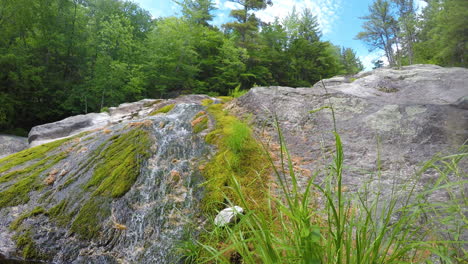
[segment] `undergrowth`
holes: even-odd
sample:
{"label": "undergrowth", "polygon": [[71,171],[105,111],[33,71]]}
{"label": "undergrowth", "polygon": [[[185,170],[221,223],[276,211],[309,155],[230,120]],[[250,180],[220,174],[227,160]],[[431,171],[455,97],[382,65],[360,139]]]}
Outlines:
{"label": "undergrowth", "polygon": [[[206,110],[215,120],[215,127],[205,138],[208,143],[214,144],[217,148],[217,154],[206,164],[202,170],[206,182],[202,185],[205,189],[205,195],[202,202],[202,212],[213,217],[219,210],[229,206],[229,202],[239,203],[243,202],[249,208],[257,210],[263,210],[268,199],[268,182],[271,171],[268,167],[268,159],[263,150],[261,145],[255,140],[248,125],[225,111],[222,104],[210,104]],[[227,246],[223,242],[224,236],[213,236],[209,233],[203,233],[200,238],[203,242],[221,250]],[[238,185],[241,186],[245,197],[241,197],[233,188]],[[206,252],[201,254],[207,257]]]}

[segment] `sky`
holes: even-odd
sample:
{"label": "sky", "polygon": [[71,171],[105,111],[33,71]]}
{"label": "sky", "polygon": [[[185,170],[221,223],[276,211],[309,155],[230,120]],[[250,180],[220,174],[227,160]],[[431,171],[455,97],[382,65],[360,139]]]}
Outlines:
{"label": "sky", "polygon": [[[274,21],[275,17],[282,18],[286,17],[292,10],[295,6],[298,12],[305,8],[309,8],[317,18],[322,32],[322,40],[330,41],[335,45],[353,49],[359,57],[364,65],[366,70],[370,70],[373,65],[371,60],[383,58],[383,51],[377,51],[369,52],[368,46],[361,41],[353,39],[360,32],[363,20],[358,18],[368,14],[368,7],[374,0],[273,0],[273,5],[263,10],[256,12],[256,16],[263,21],[268,22]],[[131,0],[137,3],[143,8],[149,11],[153,17],[179,16],[181,12],[179,6],[171,0]],[[214,12],[215,17],[211,24],[218,26],[230,21],[229,13],[231,9],[236,9],[236,4],[226,0],[213,0],[217,8]],[[425,3],[421,0],[415,0],[420,12]]]}

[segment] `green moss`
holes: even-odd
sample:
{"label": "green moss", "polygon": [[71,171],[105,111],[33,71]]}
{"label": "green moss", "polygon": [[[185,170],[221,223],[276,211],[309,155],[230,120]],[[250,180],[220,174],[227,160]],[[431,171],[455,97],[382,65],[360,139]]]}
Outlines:
{"label": "green moss", "polygon": [[151,116],[153,116],[160,113],[167,113],[172,110],[175,106],[175,104],[169,104],[171,105],[167,105],[158,109],[154,111],[149,114]]}
{"label": "green moss", "polygon": [[48,214],[50,218],[50,219],[54,220],[59,226],[64,226],[68,225],[71,221],[71,217],[72,218],[70,214],[68,214],[66,209],[68,204],[68,199],[65,199],[48,210]]}
{"label": "green moss", "polygon": [[98,236],[101,229],[101,225],[106,218],[110,216],[111,212],[110,205],[110,199],[103,197],[94,197],[85,203],[78,213],[71,226],[70,230],[75,233],[76,233],[83,239],[90,240]]}
{"label": "green moss", "polygon": [[10,229],[13,230],[17,230],[24,220],[31,217],[46,213],[46,210],[42,207],[38,206],[31,211],[23,214],[16,218],[10,225]]}
{"label": "green moss", "polygon": [[30,197],[29,193],[34,190],[39,190],[46,186],[41,182],[39,176],[45,171],[49,169],[60,161],[67,157],[67,152],[63,152],[58,154],[47,157],[45,159],[38,162],[39,165],[35,164],[22,170],[16,171],[14,175],[8,177],[11,178],[17,179],[17,182],[12,185],[8,188],[2,192],[0,192],[0,208],[8,206],[15,206],[21,204],[27,203],[29,201]]}
{"label": "green moss", "polygon": [[15,242],[18,249],[22,251],[22,257],[26,259],[42,260],[46,257],[38,250],[34,241],[32,238],[31,231],[27,230],[17,234],[12,238]]}
{"label": "green moss", "polygon": [[216,98],[222,101],[222,103],[224,103],[228,102],[234,99],[234,97],[228,96],[220,96]]}
{"label": "green moss", "polygon": [[211,99],[203,99],[201,102],[202,105],[204,106],[208,106],[212,104],[213,104],[213,100]]}
{"label": "green moss", "polygon": [[395,93],[399,91],[397,88],[382,87],[378,87],[378,90],[385,93]]}
{"label": "green moss", "polygon": [[217,153],[206,165],[203,171],[206,181],[203,185],[206,189],[206,193],[202,203],[202,208],[205,212],[214,213],[225,206],[225,196],[234,203],[242,205],[243,203],[234,191],[234,179],[239,183],[245,195],[248,199],[245,206],[252,210],[264,210],[268,194],[268,189],[267,185],[269,176],[268,161],[266,154],[260,144],[253,138],[252,133],[248,125],[242,122],[235,117],[225,112],[222,104],[213,104],[208,107],[208,111],[216,120],[216,128],[206,136],[207,142],[216,145],[218,149]]}
{"label": "green moss", "polygon": [[[10,169],[30,161],[36,160],[40,160],[45,158],[54,150],[59,147],[63,144],[72,139],[70,138],[55,141],[41,145],[28,149],[22,151],[0,159],[0,173],[10,170]],[[3,175],[0,179],[4,177]]]}
{"label": "green moss", "polygon": [[193,119],[192,124],[194,124],[192,128],[193,129],[193,133],[197,134],[204,130],[208,128],[208,118],[205,114],[205,116],[198,116],[200,117],[195,116],[194,121]]}
{"label": "green moss", "polygon": [[136,180],[139,175],[142,161],[148,158],[150,154],[148,150],[151,143],[148,132],[142,129],[134,129],[128,132],[111,137],[105,144],[105,148],[98,148],[102,150],[96,158],[95,169],[91,178],[85,186],[86,190],[94,189],[94,195],[101,195],[113,197],[121,197],[129,190]]}

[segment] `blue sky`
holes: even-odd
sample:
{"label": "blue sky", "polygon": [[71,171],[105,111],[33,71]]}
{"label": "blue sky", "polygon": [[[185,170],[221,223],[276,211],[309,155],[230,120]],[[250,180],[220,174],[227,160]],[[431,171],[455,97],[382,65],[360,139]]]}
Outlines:
{"label": "blue sky", "polygon": [[[377,51],[370,53],[366,45],[360,41],[353,39],[361,29],[362,20],[358,18],[368,14],[368,7],[374,0],[272,0],[274,5],[255,14],[264,21],[269,22],[273,21],[275,17],[284,18],[295,6],[298,12],[305,8],[309,8],[316,15],[323,34],[322,39],[331,41],[333,44],[346,47],[353,48],[368,71],[372,66],[371,60],[382,57],[383,52]],[[132,0],[151,13],[153,17],[163,17],[167,16],[180,15],[180,8],[171,0]],[[215,17],[213,24],[219,26],[229,20],[229,10],[237,8],[235,3],[225,0],[213,0],[219,10],[214,11]],[[423,5],[422,0],[416,0],[418,5]]]}

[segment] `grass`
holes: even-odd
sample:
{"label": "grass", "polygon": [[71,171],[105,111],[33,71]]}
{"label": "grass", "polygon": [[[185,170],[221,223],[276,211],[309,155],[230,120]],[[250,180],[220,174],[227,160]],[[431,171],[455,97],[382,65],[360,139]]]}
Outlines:
{"label": "grass", "polygon": [[229,95],[230,97],[237,98],[242,96],[248,92],[248,90],[242,90],[240,89],[241,85],[239,83],[239,85],[234,88],[234,89],[229,91]]}
{"label": "grass", "polygon": [[[212,189],[208,188],[207,198],[219,201],[224,197],[227,205],[239,205],[249,210],[237,224],[221,228],[210,226],[197,240],[193,238],[185,242],[181,249],[185,256],[186,263],[332,263],[340,264],[373,263],[464,263],[468,255],[466,248],[467,241],[461,240],[468,224],[466,213],[467,198],[463,188],[468,182],[461,163],[468,155],[468,149],[466,145],[453,155],[435,157],[429,161],[402,186],[406,191],[404,195],[399,194],[395,185],[390,197],[383,197],[380,191],[372,191],[367,184],[357,193],[345,192],[342,182],[344,154],[340,136],[335,132],[335,147],[333,163],[324,171],[317,171],[304,188],[299,188],[293,164],[277,122],[281,149],[280,154],[283,166],[279,170],[275,167],[272,157],[268,155],[270,168],[274,170],[282,196],[274,196],[267,192],[262,196],[253,198],[236,166],[247,164],[235,161],[243,156],[248,127],[243,127],[220,110],[212,111],[224,131],[214,131],[206,137],[218,146],[219,152],[213,159],[207,174],[207,180]],[[421,176],[428,171],[438,172],[438,179],[428,184],[422,191],[416,192],[416,184]],[[436,191],[446,191],[451,199],[444,202],[432,202],[427,198]],[[320,173],[326,175],[326,179],[321,185],[313,182]],[[325,200],[322,207],[316,205],[317,194]],[[256,188],[264,191],[265,187],[259,182]],[[258,179],[266,183],[266,177]],[[224,166],[229,169],[215,169]],[[253,166],[249,171],[256,171]],[[213,184],[213,179],[219,182]]]}
{"label": "grass", "polygon": [[270,172],[267,168],[267,157],[262,149],[262,146],[254,139],[251,131],[248,125],[224,111],[222,104],[213,104],[209,106],[207,111],[213,116],[216,121],[215,129],[209,133],[206,137],[207,142],[215,145],[218,149],[217,153],[206,165],[202,172],[207,181],[204,185],[207,190],[203,205],[203,211],[214,213],[219,209],[226,207],[228,199],[233,202],[240,202],[240,197],[232,190],[236,183],[232,181],[231,175],[235,175],[236,180],[242,187],[248,197],[247,202],[250,208],[261,208],[267,197],[267,188],[265,184],[268,180],[268,176]]}

